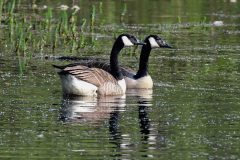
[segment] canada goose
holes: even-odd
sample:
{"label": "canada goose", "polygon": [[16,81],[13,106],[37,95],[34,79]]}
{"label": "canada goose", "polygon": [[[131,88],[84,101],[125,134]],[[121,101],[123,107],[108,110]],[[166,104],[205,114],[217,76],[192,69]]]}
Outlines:
{"label": "canada goose", "polygon": [[120,69],[118,61],[118,55],[122,48],[137,45],[141,45],[145,44],[141,42],[138,39],[131,35],[127,34],[121,34],[116,40],[113,46],[110,57],[110,66],[111,72],[107,72],[95,66],[89,66],[78,63],[71,64],[64,66],[60,66],[52,65],[56,68],[62,70],[59,73],[62,84],[62,87],[64,94],[77,95],[85,96],[92,95],[120,95],[125,93],[126,89],[126,84]]}
{"label": "canada goose", "polygon": [[151,89],[153,86],[153,82],[151,77],[148,73],[148,61],[151,50],[151,49],[156,48],[173,48],[167,44],[163,39],[156,35],[150,35],[145,38],[144,43],[145,43],[142,48],[140,56],[139,68],[136,74],[132,69],[122,67],[122,72],[124,76],[124,78],[126,82],[127,88],[144,89]]}

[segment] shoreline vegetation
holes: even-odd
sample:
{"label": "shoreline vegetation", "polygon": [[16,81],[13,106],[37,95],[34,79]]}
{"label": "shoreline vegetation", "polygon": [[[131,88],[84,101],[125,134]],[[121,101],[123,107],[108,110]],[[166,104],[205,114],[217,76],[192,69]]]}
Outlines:
{"label": "shoreline vegetation", "polygon": [[[144,38],[147,34],[157,34],[170,41],[178,49],[182,48],[185,55],[192,55],[199,50],[204,54],[209,50],[216,55],[221,50],[230,52],[240,48],[236,45],[226,45],[223,39],[217,39],[219,34],[223,34],[234,40],[240,32],[236,29],[239,25],[228,23],[238,18],[238,15],[224,15],[230,19],[229,21],[220,18],[223,16],[211,11],[211,14],[201,14],[200,8],[206,5],[194,5],[195,11],[188,11],[194,16],[187,16],[182,13],[174,13],[175,9],[171,10],[162,10],[161,15],[153,16],[150,20],[148,16],[137,17],[139,12],[135,13],[130,10],[136,4],[115,2],[119,8],[108,11],[105,3],[100,2],[75,5],[55,4],[36,4],[34,0],[30,4],[26,4],[21,0],[0,0],[0,54],[10,56],[19,61],[20,73],[23,73],[33,56],[41,59],[55,57],[62,55],[66,56],[73,55],[77,57],[85,55],[92,56],[100,53],[107,48],[101,45],[107,41],[96,40],[100,37],[116,36],[123,32],[128,32],[133,34],[140,38]],[[137,56],[135,47],[126,54],[130,57]],[[235,58],[230,56],[227,60],[231,61],[231,64],[237,65]],[[185,43],[182,39],[191,35],[193,38]],[[138,7],[143,8],[148,1],[144,1]],[[173,51],[171,56],[175,55],[175,51]],[[183,48],[186,43],[188,48]],[[185,61],[188,59],[179,57]],[[105,8],[106,14],[102,13]],[[192,59],[197,59],[194,55]],[[188,47],[195,46],[194,48]],[[136,19],[139,21],[134,21]],[[211,41],[211,43],[206,42]]]}
{"label": "shoreline vegetation", "polygon": [[[87,20],[84,18],[80,20],[78,15],[80,10],[80,7],[76,5],[70,7],[66,5],[62,5],[55,8],[49,6],[45,6],[39,7],[35,4],[33,4],[28,8],[32,14],[18,13],[18,7],[19,5],[17,0],[0,0],[0,14],[1,28],[4,36],[4,40],[6,44],[7,50],[15,53],[18,55],[31,57],[33,53],[40,53],[41,56],[45,52],[50,52],[54,53],[55,49],[59,47],[65,46],[69,48],[70,52],[72,52],[84,47],[85,43],[85,40],[83,32],[86,26]],[[94,26],[95,14],[95,10],[93,9],[92,17],[90,23]],[[54,13],[58,11],[58,15]]]}
{"label": "shoreline vegetation", "polygon": [[[94,5],[92,5],[92,10],[90,22],[87,22],[87,18],[80,18],[80,7],[76,5],[71,6],[63,5],[58,6],[53,8],[53,7],[44,5],[40,6],[34,3],[28,6],[20,6],[20,0],[0,0],[0,33],[3,37],[0,43],[1,46],[4,46],[1,52],[6,53],[17,57],[19,62],[19,69],[21,74],[22,74],[31,58],[35,56],[42,58],[47,54],[55,55],[55,52],[64,49],[69,51],[69,53],[78,53],[80,48],[84,48],[86,46],[84,30],[87,30],[87,23],[90,23],[89,32],[93,32],[95,23],[96,10]],[[23,9],[28,10],[27,13],[22,12]]]}

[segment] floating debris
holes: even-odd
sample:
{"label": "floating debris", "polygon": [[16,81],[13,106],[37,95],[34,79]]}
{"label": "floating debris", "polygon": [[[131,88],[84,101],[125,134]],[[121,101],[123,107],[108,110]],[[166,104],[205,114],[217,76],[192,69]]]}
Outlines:
{"label": "floating debris", "polygon": [[224,25],[223,21],[214,21],[213,24],[213,26],[223,26]]}
{"label": "floating debris", "polygon": [[38,6],[35,4],[33,4],[32,7],[32,9],[37,9]]}
{"label": "floating debris", "polygon": [[66,5],[61,5],[60,4],[59,9],[64,11],[68,10],[69,7]]}
{"label": "floating debris", "polygon": [[48,8],[48,6],[47,5],[43,5],[42,10],[43,8],[43,10]]}
{"label": "floating debris", "polygon": [[74,7],[73,5],[71,9],[75,11],[76,12],[80,10],[80,7],[76,5],[74,5]]}

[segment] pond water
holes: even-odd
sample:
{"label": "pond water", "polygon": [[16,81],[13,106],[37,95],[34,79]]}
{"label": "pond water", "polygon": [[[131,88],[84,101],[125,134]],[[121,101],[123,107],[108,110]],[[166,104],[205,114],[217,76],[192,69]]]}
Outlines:
{"label": "pond water", "polygon": [[[35,2],[39,6],[47,5],[56,8],[62,4],[70,5],[75,4],[80,6],[80,18],[86,18],[88,27],[93,4],[96,8],[95,24],[93,29],[86,29],[83,33],[86,37],[86,46],[74,52],[70,52],[67,48],[59,46],[54,53],[50,52],[47,45],[42,54],[37,48],[28,61],[23,71],[21,64],[21,58],[12,50],[8,41],[8,29],[3,20],[0,30],[0,117],[0,159],[33,159],[37,158],[54,159],[240,159],[240,100],[239,96],[240,90],[240,0],[198,1],[187,0],[169,1],[150,1],[146,0],[106,1],[39,1]],[[175,48],[173,49],[154,49],[151,53],[149,70],[154,82],[154,90],[128,90],[125,96],[96,98],[88,97],[62,97],[60,80],[52,64],[65,64],[70,62],[60,61],[51,57],[66,55],[102,58],[108,59],[114,39],[114,36],[124,32],[131,33],[142,39],[149,34],[158,34]],[[137,68],[140,49],[127,49],[122,50],[121,60],[122,64]],[[17,1],[18,8],[15,12],[19,14],[31,14],[28,1]],[[217,26],[213,25],[214,21],[222,21],[223,25]],[[54,9],[54,13],[58,14],[58,10]]]}

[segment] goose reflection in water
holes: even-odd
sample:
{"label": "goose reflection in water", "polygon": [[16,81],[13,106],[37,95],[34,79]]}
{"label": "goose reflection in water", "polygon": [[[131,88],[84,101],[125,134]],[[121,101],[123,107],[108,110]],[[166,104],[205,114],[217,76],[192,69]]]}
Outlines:
{"label": "goose reflection in water", "polygon": [[[146,143],[151,144],[155,143],[156,137],[156,135],[150,133],[151,127],[150,122],[147,111],[148,107],[152,105],[152,92],[154,92],[150,89],[128,89],[126,93],[127,97],[130,97],[134,99],[136,98],[138,107],[138,113],[140,133],[142,138],[142,143],[144,144]],[[110,114],[111,115],[109,121],[109,128],[111,143],[115,144],[116,146],[119,150],[124,149],[129,149],[135,144],[132,144],[129,134],[122,133],[121,129],[119,126],[119,119],[120,115],[118,109]]]}
{"label": "goose reflection in water", "polygon": [[139,118],[140,131],[145,140],[147,140],[150,132],[150,122],[147,111],[148,107],[152,106],[152,96],[153,90],[151,89],[130,89],[132,90],[128,90],[128,95],[135,96],[137,97],[138,110]]}
{"label": "goose reflection in water", "polygon": [[60,119],[64,122],[82,122],[93,123],[97,123],[102,120],[107,119],[109,119],[110,115],[110,113],[116,111],[114,110],[124,109],[125,105],[125,95],[121,95],[123,96],[107,96],[99,97],[89,96],[63,97],[62,103],[62,107],[60,111]]}
{"label": "goose reflection in water", "polygon": [[124,133],[127,131],[122,131],[119,124],[121,117],[122,111],[125,111],[126,103],[125,104],[126,96],[130,98],[138,107],[138,114],[139,124],[138,124],[141,136],[142,148],[141,152],[147,152],[142,155],[145,157],[153,156],[148,154],[148,150],[152,149],[156,149],[155,147],[157,138],[156,130],[151,122],[148,114],[148,110],[151,105],[152,107],[152,90],[146,89],[128,89],[125,96],[120,96],[94,97],[64,97],[62,102],[62,106],[60,114],[60,119],[64,122],[70,122],[94,124],[94,125],[101,124],[102,120],[109,120],[109,140],[111,144],[114,144],[116,151],[112,156],[114,157],[125,156],[118,153],[121,153],[121,150],[132,150],[135,145],[131,138],[131,131],[128,133]]}

